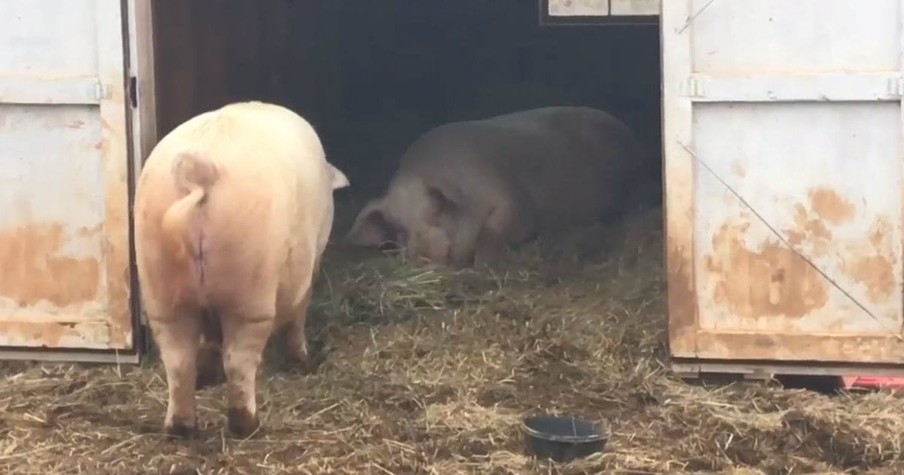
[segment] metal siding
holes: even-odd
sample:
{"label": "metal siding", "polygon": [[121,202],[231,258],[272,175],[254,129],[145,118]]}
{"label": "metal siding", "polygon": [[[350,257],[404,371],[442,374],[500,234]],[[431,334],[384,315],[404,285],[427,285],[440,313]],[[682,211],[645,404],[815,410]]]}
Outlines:
{"label": "metal siding", "polygon": [[904,363],[902,246],[903,174],[902,159],[902,1],[786,0],[678,0],[664,3],[662,17],[668,297],[671,354],[676,357],[724,360],[825,361],[853,363]]}
{"label": "metal siding", "polygon": [[655,16],[660,14],[661,4],[661,0],[610,0],[610,14],[614,16],[631,16],[636,15]]}
{"label": "metal siding", "polygon": [[548,0],[548,15],[555,17],[586,16],[659,16],[661,0]]}
{"label": "metal siding", "polygon": [[609,6],[610,0],[549,0],[548,5],[548,14],[551,16],[603,16],[609,14]]}
{"label": "metal siding", "polygon": [[124,54],[121,2],[116,0],[3,0],[0,18],[0,240],[0,346],[128,350],[133,347],[130,296],[128,181]]}

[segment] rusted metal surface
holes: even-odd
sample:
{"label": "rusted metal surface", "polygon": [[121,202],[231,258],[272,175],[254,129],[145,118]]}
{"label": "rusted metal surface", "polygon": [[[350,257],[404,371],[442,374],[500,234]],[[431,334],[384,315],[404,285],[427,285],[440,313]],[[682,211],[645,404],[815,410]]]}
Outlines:
{"label": "rusted metal surface", "polygon": [[[721,360],[826,361],[857,364],[904,363],[902,245],[902,225],[904,178],[901,107],[901,1],[891,0],[852,3],[840,0],[804,1],[695,0],[663,4],[664,129],[666,197],[666,240],[671,354],[676,357]],[[871,46],[865,55],[855,54],[852,44]],[[845,31],[846,35],[827,35],[827,31]],[[876,82],[877,73],[888,79]]]}
{"label": "rusted metal surface", "polygon": [[[696,266],[700,329],[710,331],[759,331],[812,334],[859,334],[901,330],[901,233],[899,192],[901,181],[900,112],[896,103],[793,104],[706,105],[695,110],[695,153],[710,164],[712,174],[702,174],[696,185]],[[789,156],[802,172],[788,175]],[[750,136],[751,124],[756,124],[756,139]],[[748,203],[741,202],[729,187]]]}
{"label": "rusted metal surface", "polygon": [[[30,347],[127,350],[133,347],[130,301],[128,166],[122,14],[119,0],[6,0],[0,18],[0,52],[0,139],[0,347]],[[31,89],[32,83],[44,89]]]}
{"label": "rusted metal surface", "polygon": [[667,304],[669,319],[670,350],[673,354],[692,355],[696,352],[695,326],[697,319],[697,301],[694,270],[694,184],[695,176],[694,157],[683,144],[691,143],[692,103],[683,94],[683,90],[679,87],[691,73],[690,42],[679,31],[681,19],[679,15],[687,10],[686,5],[675,6],[667,3],[663,5],[663,15],[661,19],[663,42],[663,86],[664,208],[665,249],[667,282]]}

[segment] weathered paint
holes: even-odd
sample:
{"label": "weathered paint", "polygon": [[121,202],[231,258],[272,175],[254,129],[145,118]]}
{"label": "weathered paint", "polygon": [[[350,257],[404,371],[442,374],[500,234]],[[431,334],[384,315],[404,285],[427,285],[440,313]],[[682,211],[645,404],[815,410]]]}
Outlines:
{"label": "weathered paint", "polygon": [[664,214],[668,320],[670,349],[673,354],[696,355],[696,336],[697,306],[694,246],[694,190],[693,185],[695,177],[694,157],[685,144],[691,143],[692,102],[683,96],[684,85],[691,72],[691,43],[679,32],[688,6],[665,3],[660,21],[663,40],[663,97],[664,197],[663,202]]}
{"label": "weathered paint", "polygon": [[548,0],[548,14],[553,17],[586,16],[655,16],[660,12],[661,0]]}
{"label": "weathered paint", "polygon": [[548,14],[551,16],[604,16],[609,14],[609,6],[610,0],[549,0],[548,5]]}
{"label": "weathered paint", "polygon": [[844,0],[759,0],[685,0],[663,3],[662,24],[663,43],[666,242],[671,353],[675,357],[717,360],[816,361],[856,363],[904,363],[902,241],[904,173],[902,138],[902,1],[849,2]]}
{"label": "weathered paint", "polygon": [[[707,329],[802,332],[879,330],[883,328],[900,328],[901,298],[892,298],[888,280],[900,288],[902,270],[895,265],[900,259],[900,224],[885,217],[902,206],[897,189],[901,186],[900,141],[900,112],[894,104],[885,102],[872,104],[855,103],[765,104],[703,104],[695,106],[693,133],[697,158],[706,162],[712,171],[700,170],[695,186],[697,271],[700,278],[696,285],[701,313],[698,324]],[[742,161],[748,171],[743,180],[719,181],[717,177],[730,177],[730,161]],[[790,160],[801,173],[791,173],[787,166]]]}
{"label": "weathered paint", "polygon": [[0,18],[0,194],[0,346],[125,350],[132,348],[131,282],[129,254],[128,151],[126,124],[124,42],[121,3],[117,0],[5,0]]}
{"label": "weathered paint", "polygon": [[[3,264],[0,268],[0,288],[5,298],[10,299],[20,307],[36,305],[46,300],[57,306],[62,306],[94,300],[98,295],[100,284],[100,266],[96,257],[75,257],[62,251],[65,237],[65,228],[59,223],[49,224],[30,224],[0,231],[0,260]],[[98,234],[96,230],[86,236],[90,239]]]}
{"label": "weathered paint", "polygon": [[610,0],[610,14],[614,16],[634,16],[636,15],[651,16],[659,15],[661,8],[661,0]]}

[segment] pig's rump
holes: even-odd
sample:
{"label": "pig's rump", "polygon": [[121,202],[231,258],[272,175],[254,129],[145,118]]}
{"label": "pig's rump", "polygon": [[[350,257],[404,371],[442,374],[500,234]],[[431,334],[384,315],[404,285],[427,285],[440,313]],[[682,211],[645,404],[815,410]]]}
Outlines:
{"label": "pig's rump", "polygon": [[[297,177],[301,161],[290,155],[306,149],[289,144],[280,145],[287,132],[253,120],[254,116],[225,119],[208,117],[209,122],[185,129],[191,140],[176,135],[160,147],[161,153],[172,158],[149,164],[160,170],[146,170],[144,188],[156,190],[153,196],[145,196],[142,208],[145,214],[135,224],[145,256],[143,266],[153,278],[147,280],[147,293],[172,305],[215,310],[222,308],[240,309],[272,316],[278,290],[283,300],[298,301],[298,279],[280,282],[288,273],[289,259],[310,260],[314,253],[316,237],[302,232],[292,233],[293,228],[318,217],[302,215],[302,207],[294,206],[292,200],[307,191]],[[187,195],[169,170],[187,155],[214,167],[217,177],[206,189],[203,203],[184,211],[181,223],[170,229],[149,224],[163,222],[168,211]],[[298,251],[289,256],[290,247]]]}

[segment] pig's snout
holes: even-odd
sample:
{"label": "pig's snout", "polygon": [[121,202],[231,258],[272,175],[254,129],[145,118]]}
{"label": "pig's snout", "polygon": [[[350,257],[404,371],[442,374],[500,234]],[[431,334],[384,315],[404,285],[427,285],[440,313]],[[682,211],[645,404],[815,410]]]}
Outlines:
{"label": "pig's snout", "polygon": [[417,264],[444,264],[448,263],[451,242],[443,229],[435,226],[428,226],[411,234],[406,246],[407,254],[410,262]]}

